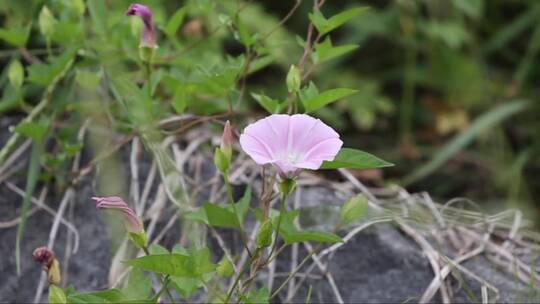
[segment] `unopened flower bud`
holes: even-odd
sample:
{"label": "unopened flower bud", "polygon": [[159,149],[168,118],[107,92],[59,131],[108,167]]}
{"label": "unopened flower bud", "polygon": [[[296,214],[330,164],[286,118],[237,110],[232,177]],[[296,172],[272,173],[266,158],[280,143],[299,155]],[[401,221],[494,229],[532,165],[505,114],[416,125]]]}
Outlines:
{"label": "unopened flower bud", "polygon": [[54,253],[46,247],[44,245],[43,247],[39,247],[34,250],[33,253],[33,257],[35,261],[48,268],[52,263],[54,259]]}
{"label": "unopened flower bud", "polygon": [[261,225],[257,233],[256,240],[256,244],[258,248],[262,248],[270,246],[272,242],[272,236],[273,232],[272,223],[270,219],[266,219]]}
{"label": "unopened flower bud", "polygon": [[232,157],[232,133],[231,126],[229,121],[227,121],[224,127],[220,148],[227,158],[229,162],[231,161]]}
{"label": "unopened flower bud", "polygon": [[295,65],[291,65],[291,66],[286,78],[286,82],[288,90],[289,93],[296,92],[300,90],[301,83],[301,79],[300,70]]}
{"label": "unopened flower bud", "polygon": [[139,47],[141,60],[147,62],[151,61],[154,53],[154,49],[157,48],[157,43],[156,32],[152,22],[152,12],[147,6],[139,4],[131,4],[128,8],[126,12],[126,16],[139,16],[143,22],[144,25],[141,31]]}
{"label": "unopened flower bud", "polygon": [[44,246],[34,249],[33,256],[34,260],[42,265],[47,274],[48,281],[50,284],[59,285],[61,282],[61,278],[60,265],[57,259],[55,259],[54,253],[46,247]]}
{"label": "unopened flower bud", "polygon": [[99,209],[109,209],[123,213],[124,222],[126,229],[130,232],[139,233],[144,231],[144,227],[142,221],[137,217],[135,213],[127,204],[121,197],[115,196],[108,197],[91,197],[96,203],[96,207]]}

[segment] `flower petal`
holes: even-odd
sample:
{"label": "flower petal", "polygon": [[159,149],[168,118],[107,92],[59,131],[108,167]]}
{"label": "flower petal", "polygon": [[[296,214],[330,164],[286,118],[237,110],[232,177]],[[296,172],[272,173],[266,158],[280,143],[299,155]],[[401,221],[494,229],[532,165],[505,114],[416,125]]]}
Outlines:
{"label": "flower petal", "polygon": [[299,169],[318,169],[324,160],[333,160],[340,149],[343,143],[339,138],[339,134],[320,120],[305,114],[286,115],[282,114],[275,114],[258,121],[246,127],[240,138],[241,148],[259,164],[273,164],[281,175],[289,176],[297,174]]}
{"label": "flower petal", "polygon": [[289,115],[277,115],[272,115],[247,126],[240,138],[240,142],[242,149],[258,163],[263,164],[269,163],[277,159],[278,156],[285,151],[288,145]]}

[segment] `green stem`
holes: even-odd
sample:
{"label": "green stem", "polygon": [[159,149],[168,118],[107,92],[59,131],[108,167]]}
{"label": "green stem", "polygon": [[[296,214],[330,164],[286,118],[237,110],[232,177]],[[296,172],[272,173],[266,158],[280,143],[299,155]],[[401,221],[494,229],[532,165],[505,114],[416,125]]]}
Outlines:
{"label": "green stem", "polygon": [[152,299],[152,302],[157,302],[157,301],[163,292],[167,292],[167,293],[170,298],[172,302],[173,300],[173,299],[168,289],[168,284],[170,281],[170,279],[168,275],[164,277],[162,282],[162,286],[160,289]]}
{"label": "green stem", "polygon": [[228,292],[224,303],[229,303],[229,301],[233,293],[240,281],[245,272],[250,268],[250,266],[260,252],[260,248],[257,248],[255,252],[249,261],[244,264],[243,267],[237,277],[236,277],[234,282],[232,286]]}
{"label": "green stem", "polygon": [[248,243],[248,237],[246,232],[243,227],[243,224],[238,216],[238,214],[234,200],[233,196],[232,187],[229,180],[228,176],[225,172],[223,175],[224,183],[226,187],[227,191],[228,202],[231,204],[233,211],[235,214],[240,227],[240,233],[244,247],[250,256],[251,256],[251,251],[249,250]]}
{"label": "green stem", "polygon": [[276,227],[276,232],[271,250],[268,256],[269,256],[268,260],[264,263],[266,264],[276,249],[279,235],[279,232],[283,215],[285,212],[285,203],[288,195],[284,193],[282,193],[280,201],[280,211]]}
{"label": "green stem", "polygon": [[[232,205],[233,205],[233,209],[235,208],[234,205],[234,201],[232,187],[227,174],[223,174],[224,183],[226,187],[227,193],[228,202]],[[235,210],[234,210],[235,212],[237,211]]]}
{"label": "green stem", "polygon": [[[170,280],[168,275],[164,276],[164,277],[155,273],[157,274],[155,274],[159,281],[161,282],[162,286],[161,288],[155,296],[154,298],[157,300],[161,294],[165,291],[172,302],[174,299],[167,286]],[[141,248],[145,254],[145,255],[150,256],[150,254],[149,250],[147,246],[145,246]]]}
{"label": "green stem", "polygon": [[275,297],[288,283],[296,274],[303,266],[314,254],[320,250],[321,246],[319,245],[307,255],[289,275],[283,283],[273,292],[269,298],[269,300]]}
{"label": "green stem", "polygon": [[148,88],[147,87],[149,97],[152,98],[152,83],[151,79],[152,71],[151,62],[149,61],[145,63],[145,67],[147,80],[147,84]]}

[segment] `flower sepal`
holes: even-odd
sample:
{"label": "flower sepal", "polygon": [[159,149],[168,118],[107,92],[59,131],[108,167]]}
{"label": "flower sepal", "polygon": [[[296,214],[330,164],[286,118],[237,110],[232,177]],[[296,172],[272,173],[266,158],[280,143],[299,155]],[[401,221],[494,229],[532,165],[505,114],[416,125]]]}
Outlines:
{"label": "flower sepal", "polygon": [[284,179],[280,181],[279,181],[278,185],[279,191],[280,191],[282,195],[287,196],[293,192],[296,186],[296,183],[294,179],[288,178],[289,179]]}
{"label": "flower sepal", "polygon": [[141,60],[142,61],[146,63],[151,63],[153,59],[155,51],[155,49],[154,47],[144,46],[140,46],[139,49],[139,57]]}
{"label": "flower sepal", "polygon": [[215,149],[214,158],[214,163],[217,169],[223,174],[227,174],[230,166],[230,158],[226,155],[228,154],[221,149],[219,147]]}
{"label": "flower sepal", "polygon": [[135,246],[140,249],[145,248],[147,245],[148,239],[146,234],[144,230],[140,232],[129,232],[129,234],[128,234],[130,239]]}

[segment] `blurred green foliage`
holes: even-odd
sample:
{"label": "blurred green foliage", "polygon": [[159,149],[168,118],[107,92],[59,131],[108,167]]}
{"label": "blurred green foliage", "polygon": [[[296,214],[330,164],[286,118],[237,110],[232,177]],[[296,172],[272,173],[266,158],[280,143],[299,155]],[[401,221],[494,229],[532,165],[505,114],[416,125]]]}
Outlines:
{"label": "blurred green foliage", "polygon": [[[232,1],[191,0],[181,1],[154,0],[140,1],[152,8],[158,35],[158,45],[149,84],[145,84],[145,67],[138,56],[138,40],[141,23],[137,18],[128,18],[123,14],[130,2],[122,0],[2,0],[0,7],[0,60],[2,64],[0,112],[4,116],[27,117],[46,100],[38,115],[15,130],[25,137],[47,138],[56,144],[43,158],[44,168],[42,179],[52,180],[63,188],[69,179],[69,161],[82,146],[77,137],[78,131],[89,117],[94,121],[91,139],[97,151],[103,151],[113,142],[113,132],[129,134],[155,129],[160,120],[180,114],[221,115],[233,107],[241,119],[266,112],[283,112],[287,107],[287,85],[285,79],[290,67],[302,57],[308,22],[312,21],[322,35],[305,67],[314,73],[302,81],[299,104],[341,131],[348,145],[367,149],[399,165],[389,171],[392,178],[409,183],[413,189],[426,189],[441,197],[464,196],[512,204],[533,202],[540,193],[539,171],[540,131],[537,80],[540,75],[540,3],[535,0],[418,0],[326,1],[320,12],[312,10],[312,1],[304,0],[286,22],[280,22],[295,6],[296,1]],[[330,107],[320,107],[335,101]]]}

